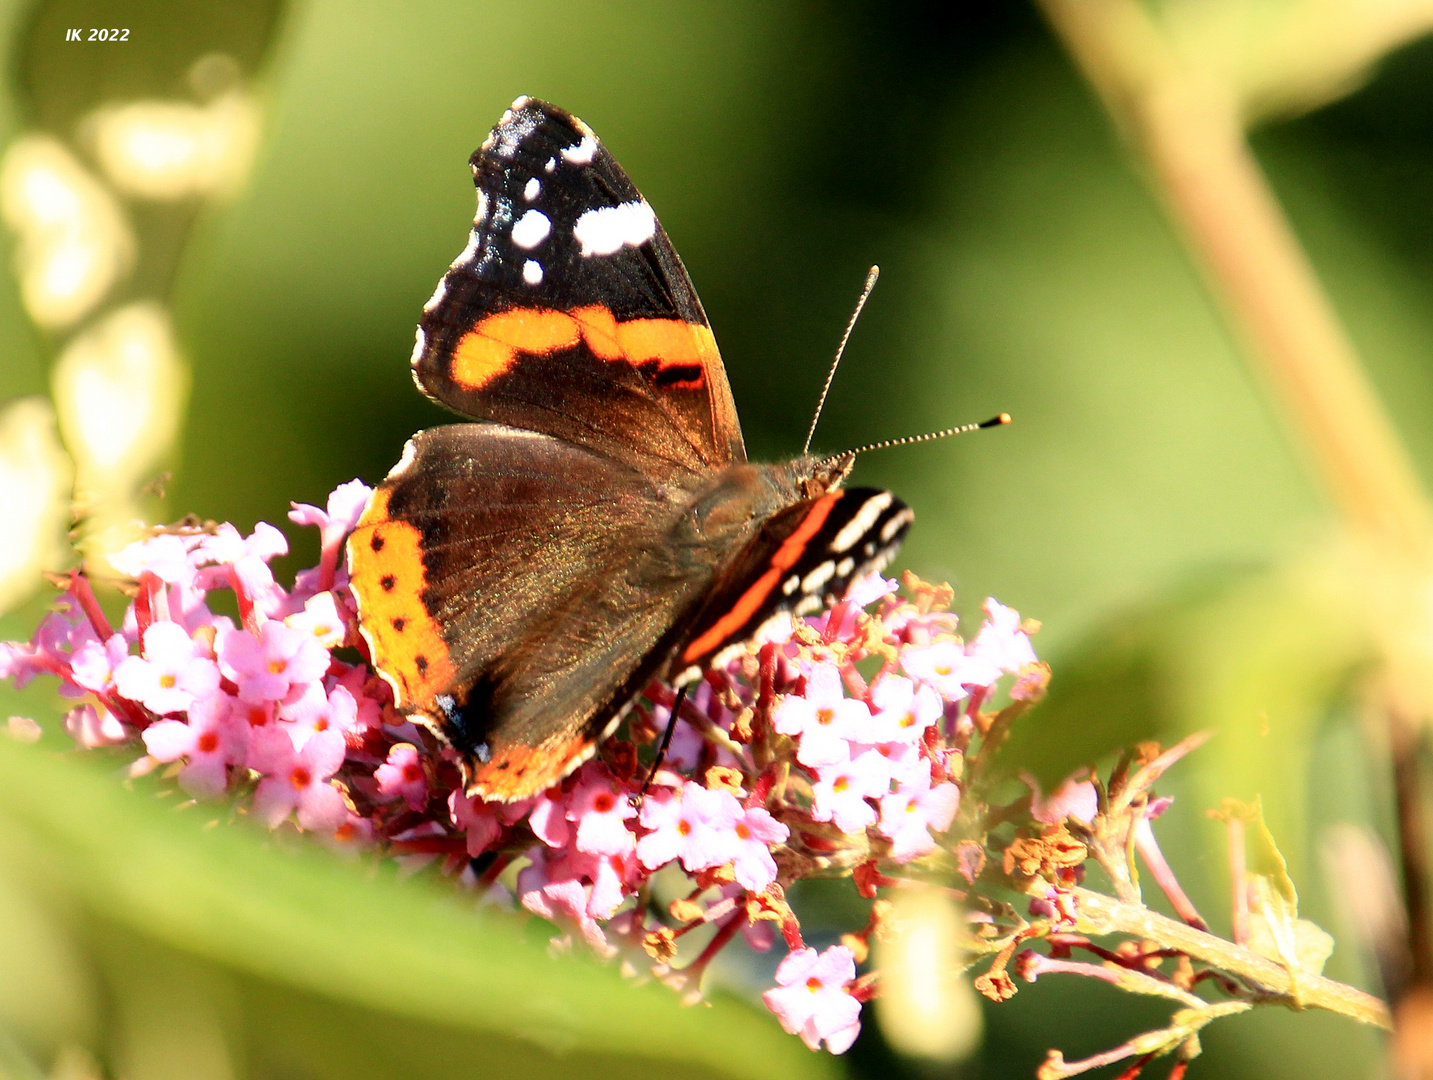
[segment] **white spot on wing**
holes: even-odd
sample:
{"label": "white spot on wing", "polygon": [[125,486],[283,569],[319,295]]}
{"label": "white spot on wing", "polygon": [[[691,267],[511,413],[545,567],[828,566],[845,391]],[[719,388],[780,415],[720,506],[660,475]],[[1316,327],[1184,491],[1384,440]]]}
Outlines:
{"label": "white spot on wing", "polygon": [[487,195],[480,188],[477,192],[477,205],[474,220],[475,226],[480,225],[486,220],[489,207]]}
{"label": "white spot on wing", "polygon": [[544,165],[544,172],[549,174],[555,171],[556,164],[556,160],[557,159],[550,157]]}
{"label": "white spot on wing", "polygon": [[796,606],[794,610],[794,615],[801,616],[815,612],[821,609],[823,605],[823,598],[816,595],[809,595],[804,597]]}
{"label": "white spot on wing", "polygon": [[416,459],[417,452],[414,439],[409,439],[405,444],[403,452],[399,462],[388,472],[388,479],[399,477],[410,468]]}
{"label": "white spot on wing", "polygon": [[898,532],[913,521],[914,515],[912,509],[906,508],[891,518],[881,529],[880,538],[882,543],[889,543]]}
{"label": "white spot on wing", "polygon": [[574,235],[581,245],[580,254],[584,257],[613,254],[624,246],[636,247],[650,240],[655,233],[656,219],[651,207],[644,199],[635,202],[588,210],[579,217],[573,229]]}
{"label": "white spot on wing", "polygon": [[816,594],[836,575],[836,569],[834,561],[826,560],[806,575],[801,582],[802,592],[809,594]]}
{"label": "white spot on wing", "polygon": [[836,568],[836,573],[838,577],[845,577],[849,575],[854,568],[855,563],[854,559],[847,557],[840,562]]}
{"label": "white spot on wing", "polygon": [[534,201],[539,195],[541,188],[541,183],[538,178],[532,177],[527,182],[524,188],[524,199],[528,202]]}
{"label": "white spot on wing", "polygon": [[514,243],[521,248],[530,250],[545,240],[551,231],[551,224],[546,215],[535,209],[529,209],[512,227],[511,236]]}
{"label": "white spot on wing", "polygon": [[782,590],[783,595],[789,596],[800,586],[800,575],[793,575],[783,583]]}
{"label": "white spot on wing", "polygon": [[590,164],[594,158],[598,143],[592,135],[586,134],[576,146],[564,148],[561,152],[564,159],[570,163],[580,166]]}
{"label": "white spot on wing", "polygon": [[544,274],[542,266],[536,260],[528,260],[524,262],[523,273],[523,278],[526,283],[530,285],[539,285],[543,279]]}
{"label": "white spot on wing", "polygon": [[450,268],[457,268],[470,262],[476,255],[479,242],[479,232],[475,229],[470,235],[468,243],[456,259],[450,264]]}
{"label": "white spot on wing", "polygon": [[439,282],[434,292],[430,298],[423,306],[423,312],[428,313],[435,309],[442,301],[446,294],[446,276],[439,281]]}
{"label": "white spot on wing", "polygon": [[851,520],[839,531],[827,550],[840,554],[845,552],[859,541],[872,527],[881,514],[892,504],[894,497],[890,492],[882,492],[866,501]]}
{"label": "white spot on wing", "polygon": [[416,366],[420,360],[425,349],[425,334],[421,327],[416,330],[415,345],[410,358],[410,365]]}

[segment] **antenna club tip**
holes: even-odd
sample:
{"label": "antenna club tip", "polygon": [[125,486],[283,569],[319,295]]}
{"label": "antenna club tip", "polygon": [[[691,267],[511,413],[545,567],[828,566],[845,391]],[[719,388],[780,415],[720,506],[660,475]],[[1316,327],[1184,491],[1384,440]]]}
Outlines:
{"label": "antenna club tip", "polygon": [[1010,424],[1013,421],[1011,415],[1007,413],[1002,413],[980,424],[979,428],[988,428]]}

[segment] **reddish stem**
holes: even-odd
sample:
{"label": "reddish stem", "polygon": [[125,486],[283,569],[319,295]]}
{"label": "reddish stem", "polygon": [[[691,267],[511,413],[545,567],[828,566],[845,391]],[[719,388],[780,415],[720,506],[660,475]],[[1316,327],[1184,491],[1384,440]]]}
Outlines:
{"label": "reddish stem", "polygon": [[71,572],[71,590],[77,602],[101,641],[107,641],[114,632],[97,599],[87,578],[78,568]]}
{"label": "reddish stem", "polygon": [[1135,844],[1151,875],[1169,900],[1175,911],[1184,922],[1200,930],[1208,931],[1208,924],[1204,921],[1180,886],[1172,870],[1165,859],[1155,837],[1148,817],[1141,816],[1135,827]]}

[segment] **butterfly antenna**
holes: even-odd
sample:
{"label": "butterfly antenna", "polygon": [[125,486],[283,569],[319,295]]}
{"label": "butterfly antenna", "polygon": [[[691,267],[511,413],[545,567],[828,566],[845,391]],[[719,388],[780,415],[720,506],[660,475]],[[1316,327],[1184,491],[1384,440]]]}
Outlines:
{"label": "butterfly antenna", "polygon": [[640,805],[664,760],[672,739],[682,705],[687,695],[688,686],[684,685],[678,689],[665,731],[643,784],[635,800],[636,804]]}
{"label": "butterfly antenna", "polygon": [[874,265],[869,270],[856,305],[841,339],[821,392],[802,450],[802,455],[808,453],[826,399],[845,348],[863,308],[877,281],[879,274],[879,267]]}
{"label": "butterfly antenna", "polygon": [[925,442],[971,432],[977,430],[1002,426],[1012,422],[1012,417],[1007,413],[1003,413],[979,423],[970,423],[920,435],[891,439],[865,445],[845,452],[837,457],[853,456],[870,451]]}

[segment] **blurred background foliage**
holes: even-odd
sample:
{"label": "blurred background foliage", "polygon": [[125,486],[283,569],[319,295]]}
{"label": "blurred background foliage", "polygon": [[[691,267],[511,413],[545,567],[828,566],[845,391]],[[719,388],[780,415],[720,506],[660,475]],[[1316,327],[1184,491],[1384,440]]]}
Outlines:
{"label": "blurred background foliage", "polygon": [[[0,475],[38,499],[77,480],[88,516],[80,539],[97,552],[136,513],[282,523],[290,499],[318,503],[339,481],[381,478],[412,431],[446,418],[412,389],[406,363],[418,310],[465,239],[474,199],[465,160],[515,94],[545,96],[591,122],[660,214],[696,282],[721,345],[753,458],[794,454],[866,266],[884,270],[834,387],[816,443],[827,451],[1010,411],[1010,429],[862,458],[856,481],[892,487],[918,512],[901,566],[952,583],[968,617],[989,593],[1045,624],[1035,643],[1055,669],[1051,700],[1027,720],[1009,760],[1050,780],[1123,744],[1214,727],[1218,737],[1172,777],[1176,806],[1160,823],[1166,852],[1215,929],[1228,932],[1222,831],[1202,814],[1222,797],[1260,795],[1312,917],[1341,941],[1327,974],[1380,990],[1348,912],[1347,862],[1321,857],[1339,826],[1389,836],[1385,751],[1358,689],[1377,652],[1334,507],[1097,99],[1036,9],[1021,3],[532,3],[420,0],[399,4],[46,0],[0,6],[0,144],[61,150],[92,228],[113,228],[114,263],[88,303],[47,308],[26,268],[75,237],[31,231],[12,212],[0,300]],[[1111,990],[1045,980],[981,1015],[952,998],[955,1062],[897,1054],[874,1021],[843,1062],[817,1058],[720,990],[717,1010],[679,1012],[582,965],[557,965],[511,926],[313,853],[266,850],[243,829],[197,829],[213,811],[177,815],[118,782],[116,761],[59,762],[42,751],[66,742],[49,729],[38,750],[0,745],[0,1074],[76,1077],[343,1077],[715,1073],[1029,1077],[1051,1045],[1082,1057],[1153,1023]],[[1254,149],[1421,475],[1433,467],[1433,54],[1427,5],[1393,0],[1169,0],[1146,4],[1177,52],[1240,99]],[[1224,1078],[1377,1076],[1378,1040],[1335,1017],[1263,1012],[1210,1029],[1198,1069]],[[135,116],[223,130],[216,147],[191,136],[192,175],[169,190],[122,155]],[[87,449],[80,385],[106,416],[144,407],[129,458],[103,462]],[[808,889],[808,927],[859,925],[849,890]],[[22,588],[1,598],[0,637],[27,637],[46,600]],[[2,689],[0,714],[59,715],[49,691]],[[68,28],[127,27],[127,42],[65,42]],[[149,341],[137,366],[114,368],[104,342]],[[50,539],[11,558],[64,566]],[[290,569],[310,563],[316,542],[297,534]],[[760,980],[726,972],[738,998]],[[172,471],[162,500],[150,480]]]}

